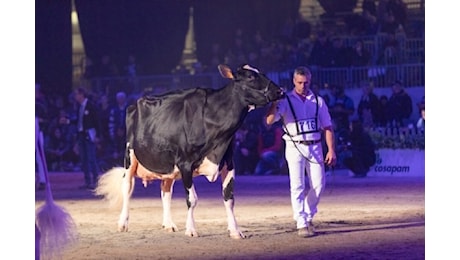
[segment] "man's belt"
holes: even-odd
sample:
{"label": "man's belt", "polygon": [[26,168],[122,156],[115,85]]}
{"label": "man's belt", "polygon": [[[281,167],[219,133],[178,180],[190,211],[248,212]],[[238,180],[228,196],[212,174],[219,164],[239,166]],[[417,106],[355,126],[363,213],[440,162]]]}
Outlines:
{"label": "man's belt", "polygon": [[308,141],[303,140],[299,141],[292,141],[295,143],[307,145],[311,145],[316,144],[321,142],[321,140],[316,140]]}

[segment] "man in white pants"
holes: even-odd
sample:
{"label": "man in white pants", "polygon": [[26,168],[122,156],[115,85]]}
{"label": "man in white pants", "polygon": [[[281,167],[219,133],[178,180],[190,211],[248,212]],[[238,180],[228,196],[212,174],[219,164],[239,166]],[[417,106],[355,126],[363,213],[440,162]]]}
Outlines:
{"label": "man in white pants", "polygon": [[[282,119],[285,132],[283,138],[286,144],[285,155],[289,171],[291,201],[293,212],[293,217],[300,237],[310,237],[316,235],[312,221],[314,216],[317,212],[317,207],[326,182],[325,165],[334,166],[336,162],[334,135],[331,118],[326,104],[323,98],[314,94],[310,89],[311,79],[311,73],[308,68],[302,66],[295,69],[293,76],[294,89],[286,94],[286,98],[271,104],[266,116],[267,125]],[[327,154],[323,156],[321,137],[324,137],[327,147]],[[306,174],[308,179],[308,187],[305,182]]]}

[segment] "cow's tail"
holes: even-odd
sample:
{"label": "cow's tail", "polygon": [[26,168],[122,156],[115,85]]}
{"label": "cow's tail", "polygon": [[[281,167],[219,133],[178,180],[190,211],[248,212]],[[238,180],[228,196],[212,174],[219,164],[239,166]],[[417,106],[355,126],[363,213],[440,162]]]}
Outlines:
{"label": "cow's tail", "polygon": [[[123,202],[123,191],[122,187],[124,179],[130,174],[125,175],[126,169],[122,167],[114,167],[105,173],[101,175],[98,181],[98,184],[94,191],[94,195],[101,196],[109,202],[109,207],[121,207]],[[130,185],[129,196],[131,196],[133,190],[134,184],[134,177],[130,180]]]}
{"label": "cow's tail", "polygon": [[49,179],[44,150],[44,144],[43,135],[39,128],[37,117],[36,120],[36,151],[39,155],[39,159],[43,168],[46,185],[46,198],[45,203],[36,210],[36,217],[35,230],[36,234],[35,249],[36,259],[60,259],[63,251],[66,247],[76,242],[78,237],[75,224],[70,214],[62,207],[55,203],[52,194],[51,185]]}

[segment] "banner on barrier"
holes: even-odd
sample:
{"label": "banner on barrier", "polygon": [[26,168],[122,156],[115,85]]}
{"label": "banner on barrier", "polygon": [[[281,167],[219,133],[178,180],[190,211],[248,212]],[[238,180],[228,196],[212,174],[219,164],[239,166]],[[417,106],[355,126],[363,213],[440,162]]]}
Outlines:
{"label": "banner on barrier", "polygon": [[425,176],[425,155],[424,150],[402,149],[380,149],[376,151],[377,156],[377,160],[375,165],[371,167],[370,171],[368,172],[368,176]]}

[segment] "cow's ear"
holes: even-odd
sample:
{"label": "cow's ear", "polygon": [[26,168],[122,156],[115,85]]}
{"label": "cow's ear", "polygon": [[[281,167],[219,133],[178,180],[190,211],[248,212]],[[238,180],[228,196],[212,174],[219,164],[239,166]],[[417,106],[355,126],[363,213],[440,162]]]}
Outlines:
{"label": "cow's ear", "polygon": [[234,78],[231,70],[227,65],[220,64],[219,66],[218,64],[218,69],[222,77],[225,78],[233,79]]}

